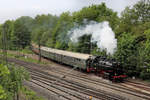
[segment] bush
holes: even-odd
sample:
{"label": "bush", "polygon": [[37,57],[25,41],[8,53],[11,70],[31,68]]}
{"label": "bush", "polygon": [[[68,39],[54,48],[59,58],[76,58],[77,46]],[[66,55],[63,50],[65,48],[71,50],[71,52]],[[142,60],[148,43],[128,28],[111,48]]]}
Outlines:
{"label": "bush", "polygon": [[140,73],[140,78],[142,78],[144,80],[150,79],[150,73],[143,71]]}

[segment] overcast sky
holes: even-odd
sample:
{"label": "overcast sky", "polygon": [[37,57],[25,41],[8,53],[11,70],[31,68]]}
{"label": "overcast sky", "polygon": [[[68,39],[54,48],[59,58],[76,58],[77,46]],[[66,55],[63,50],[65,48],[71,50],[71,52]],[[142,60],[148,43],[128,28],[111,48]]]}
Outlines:
{"label": "overcast sky", "polygon": [[121,10],[122,12],[126,6],[131,6],[135,4],[135,3],[140,0],[0,0],[0,23],[2,23],[6,20],[11,19],[15,19],[21,16],[29,16],[34,17],[38,14],[47,14],[49,13],[58,15],[62,13],[63,12],[67,11],[74,12],[72,11],[77,11],[86,6],[88,6],[94,4],[100,4],[101,2],[105,2],[107,6],[107,7],[111,8],[115,11],[116,11],[120,14]]}

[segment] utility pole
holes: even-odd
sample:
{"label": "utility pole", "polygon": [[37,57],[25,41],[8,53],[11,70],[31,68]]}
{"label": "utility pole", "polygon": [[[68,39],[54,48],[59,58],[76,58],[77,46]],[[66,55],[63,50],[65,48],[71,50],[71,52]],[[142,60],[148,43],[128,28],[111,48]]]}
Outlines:
{"label": "utility pole", "polygon": [[92,54],[92,42],[90,40],[90,54]]}
{"label": "utility pole", "polygon": [[89,42],[85,42],[85,44],[88,44],[89,52],[91,55],[92,53],[92,41],[90,40]]}
{"label": "utility pole", "polygon": [[39,62],[41,62],[41,49],[40,38],[39,41],[38,45],[39,49]]}
{"label": "utility pole", "polygon": [[5,31],[5,26],[3,24],[2,33],[2,44],[3,56],[3,60],[6,64],[6,66],[8,62],[7,59],[7,34],[6,36],[7,33]]}

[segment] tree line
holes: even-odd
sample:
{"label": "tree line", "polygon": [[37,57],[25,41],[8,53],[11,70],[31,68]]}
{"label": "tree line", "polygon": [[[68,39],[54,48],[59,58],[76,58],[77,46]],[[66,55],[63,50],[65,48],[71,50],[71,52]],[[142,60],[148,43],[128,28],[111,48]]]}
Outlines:
{"label": "tree line", "polygon": [[[8,20],[3,24],[0,25],[0,38],[2,39],[3,35],[1,34],[5,33],[7,38],[7,49],[14,50],[28,48],[32,42],[43,45],[48,47],[77,52],[86,53],[90,53],[94,55],[106,55],[106,51],[97,50],[98,48],[95,43],[90,43],[91,35],[85,35],[79,38],[78,43],[73,43],[69,38],[67,32],[73,28],[77,25],[84,25],[85,18],[87,22],[94,21],[99,23],[104,21],[108,21],[112,29],[115,33],[117,40],[117,50],[113,56],[111,56],[119,61],[127,72],[129,76],[133,76],[139,77],[143,79],[150,79],[150,16],[150,0],[141,0],[132,7],[126,7],[119,17],[116,11],[115,13],[112,9],[106,7],[105,3],[98,5],[92,5],[88,7],[85,7],[78,11],[72,13],[68,12],[65,12],[58,16],[50,14],[46,15],[38,15],[34,18],[29,17],[27,16],[23,16],[15,20]],[[2,49],[2,42],[0,42],[0,46]]]}

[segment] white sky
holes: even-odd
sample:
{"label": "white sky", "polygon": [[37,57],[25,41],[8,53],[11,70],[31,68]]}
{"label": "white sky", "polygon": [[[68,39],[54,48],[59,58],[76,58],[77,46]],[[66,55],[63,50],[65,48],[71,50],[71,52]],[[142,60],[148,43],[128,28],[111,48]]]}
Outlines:
{"label": "white sky", "polygon": [[29,16],[34,17],[38,14],[47,14],[49,13],[58,15],[62,13],[63,12],[67,11],[74,12],[72,11],[77,11],[86,6],[88,6],[94,4],[100,4],[101,2],[105,2],[107,6],[107,7],[111,8],[115,11],[116,11],[120,14],[121,10],[122,12],[126,6],[131,6],[140,0],[0,0],[0,23],[2,23],[7,20],[10,19],[15,19],[21,16]]}

